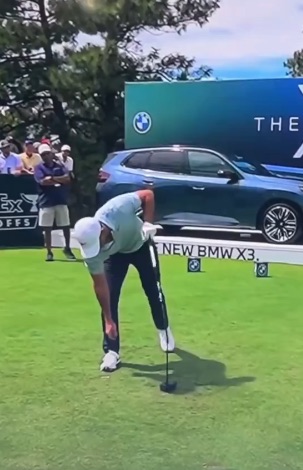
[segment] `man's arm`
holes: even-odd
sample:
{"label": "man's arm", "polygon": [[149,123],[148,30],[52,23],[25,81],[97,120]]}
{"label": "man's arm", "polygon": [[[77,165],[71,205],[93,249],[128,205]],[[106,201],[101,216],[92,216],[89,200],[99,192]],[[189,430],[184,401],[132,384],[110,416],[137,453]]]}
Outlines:
{"label": "man's arm", "polygon": [[5,165],[5,161],[3,157],[0,155],[0,175],[4,169]]}
{"label": "man's arm", "polygon": [[64,184],[62,185],[66,184],[69,184],[70,182],[70,177],[67,173],[66,175],[53,177],[52,179],[55,183]]}
{"label": "man's arm", "polygon": [[41,169],[38,164],[34,169],[34,178],[37,183],[43,186],[52,186],[55,184],[51,177],[50,176],[46,176],[45,178],[45,175],[42,169]]}
{"label": "man's arm", "polygon": [[112,320],[110,302],[110,296],[109,289],[107,281],[104,270],[104,261],[100,255],[84,260],[86,266],[92,278],[94,290],[98,301],[101,307],[104,317],[105,321],[111,322]]}
{"label": "man's arm", "polygon": [[93,285],[96,296],[102,310],[105,320],[112,321],[110,305],[110,296],[109,289],[105,274],[91,274],[93,281]]}
{"label": "man's arm", "polygon": [[14,171],[13,172],[14,175],[17,176],[21,175],[21,174],[23,171],[24,167],[23,162],[20,156],[18,155],[16,155],[16,166]]}
{"label": "man's arm", "polygon": [[92,280],[93,278],[94,289],[96,296],[102,310],[102,314],[104,318],[105,328],[106,333],[111,339],[115,339],[117,336],[117,327],[112,318],[110,306],[110,296],[108,284],[106,279],[105,274],[91,274]]}
{"label": "man's arm", "polygon": [[54,186],[55,184],[55,183],[52,178],[53,177],[48,176],[39,181],[39,184],[43,186]]}
{"label": "man's arm", "polygon": [[62,165],[62,173],[64,173],[60,176],[55,176],[52,178],[55,183],[63,184],[63,185],[71,183],[70,182],[70,178],[69,174],[67,170],[63,165],[61,161],[60,160],[60,164]]}
{"label": "man's arm", "polygon": [[144,222],[153,223],[154,219],[155,205],[154,195],[153,191],[146,189],[148,190],[140,190],[136,192],[140,199],[142,205],[143,213],[143,218]]}
{"label": "man's arm", "polygon": [[67,167],[69,174],[71,180],[74,180],[75,179],[74,170],[74,162],[71,156],[70,158],[69,156],[70,160],[68,160],[68,167]]}
{"label": "man's arm", "polygon": [[33,175],[34,173],[34,172],[33,168],[29,168],[27,163],[26,160],[21,157],[23,166],[22,172],[23,176],[25,174]]}

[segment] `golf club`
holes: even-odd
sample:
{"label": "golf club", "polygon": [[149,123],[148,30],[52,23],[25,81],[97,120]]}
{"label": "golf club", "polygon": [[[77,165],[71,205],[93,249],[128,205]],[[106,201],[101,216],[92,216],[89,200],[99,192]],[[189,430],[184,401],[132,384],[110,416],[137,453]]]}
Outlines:
{"label": "golf club", "polygon": [[[166,319],[166,314],[165,307],[163,301],[163,296],[157,268],[157,262],[156,258],[155,247],[152,241],[149,242],[149,247],[152,264],[157,285],[159,297],[164,323]],[[169,352],[167,347],[166,352],[166,369],[165,382],[162,382],[159,387],[162,392],[168,393],[172,393],[176,390],[177,382],[170,382],[169,371]],[[166,328],[166,343],[168,346],[168,333]]]}

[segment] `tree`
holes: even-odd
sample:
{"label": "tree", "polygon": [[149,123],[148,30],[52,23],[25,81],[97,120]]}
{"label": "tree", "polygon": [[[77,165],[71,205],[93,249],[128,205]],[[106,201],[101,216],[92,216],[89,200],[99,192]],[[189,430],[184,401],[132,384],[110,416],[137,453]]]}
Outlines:
{"label": "tree", "polygon": [[288,68],[288,75],[292,76],[293,77],[299,77],[303,76],[303,50],[299,50],[295,52],[294,53],[293,57],[288,59],[285,63],[284,65]]}
{"label": "tree", "polygon": [[194,67],[189,68],[184,70],[180,69],[176,69],[168,71],[167,75],[171,80],[184,81],[200,81],[211,77],[213,72],[212,69],[206,66],[201,66],[196,68]]}
{"label": "tree", "polygon": [[[90,17],[90,21],[86,22],[83,27],[89,34],[98,32],[105,40],[112,40],[119,45],[130,43],[137,37],[140,32],[148,30],[165,31],[171,30],[176,31],[180,34],[185,31],[190,24],[196,24],[202,27],[208,21],[211,16],[219,6],[219,0],[174,0],[173,2],[170,0],[118,0],[114,2],[111,0],[90,0],[90,2],[78,0],[70,0],[71,12],[71,16],[73,11],[78,14],[79,9],[85,12]],[[88,3],[92,5],[92,8],[85,8]]]}
{"label": "tree", "polygon": [[[0,80],[3,85],[0,91],[0,104],[2,111],[0,118],[0,133],[14,131],[24,136],[25,132],[40,133],[47,131],[59,135],[62,141],[74,143],[78,151],[77,165],[80,170],[83,193],[96,182],[93,176],[103,156],[112,149],[116,140],[124,135],[124,81],[159,80],[164,76],[174,79],[197,79],[212,74],[209,67],[196,67],[194,59],[178,54],[172,54],[162,57],[160,51],[154,48],[145,54],[139,38],[142,31],[176,31],[181,35],[190,24],[204,25],[219,6],[219,0],[102,0],[95,0],[93,9],[83,8],[84,0],[0,0]],[[78,37],[80,32],[99,36],[100,42],[99,46],[88,44],[79,48]]]}
{"label": "tree", "polygon": [[51,127],[65,139],[68,134],[68,127],[65,114],[63,100],[55,86],[55,77],[64,63],[64,51],[62,46],[66,43],[74,44],[78,31],[73,24],[68,21],[64,13],[65,3],[52,0],[33,0],[29,1],[19,0],[1,0],[0,5],[0,78],[1,85],[0,96],[0,106],[7,111],[7,120],[2,126],[1,131],[6,132],[13,129],[39,125],[43,128]]}

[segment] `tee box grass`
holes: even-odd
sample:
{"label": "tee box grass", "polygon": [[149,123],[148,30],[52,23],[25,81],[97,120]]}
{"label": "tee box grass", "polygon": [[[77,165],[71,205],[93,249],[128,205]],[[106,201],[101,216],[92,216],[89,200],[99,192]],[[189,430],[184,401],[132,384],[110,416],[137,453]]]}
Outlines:
{"label": "tee box grass", "polygon": [[101,352],[101,339],[99,309],[93,293],[90,278],[82,263],[55,262],[44,263],[44,251],[1,251],[0,341],[0,468],[4,470],[201,470],[300,470],[303,464],[302,417],[303,378],[302,373],[302,267],[271,265],[271,278],[256,279],[252,263],[216,260],[204,260],[204,274],[187,274],[185,258],[161,257],[163,287],[166,295],[172,327],[178,347],[176,354],[170,355],[170,369],[179,385],[174,395],[161,394],[158,387],[164,376],[165,357],[159,348],[157,335],[135,270],[131,268],[123,290],[120,308],[123,368],[111,375],[100,375],[98,368]]}

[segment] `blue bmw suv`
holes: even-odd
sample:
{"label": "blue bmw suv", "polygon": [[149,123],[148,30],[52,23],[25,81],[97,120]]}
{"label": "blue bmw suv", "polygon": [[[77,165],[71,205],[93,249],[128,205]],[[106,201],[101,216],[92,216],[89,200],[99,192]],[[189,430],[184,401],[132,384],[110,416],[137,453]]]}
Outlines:
{"label": "blue bmw suv", "polygon": [[269,243],[288,244],[294,243],[302,236],[303,208],[303,183],[300,179],[282,177],[267,170],[264,166],[236,155],[226,155],[210,149],[190,147],[175,145],[177,146],[127,150],[113,153],[106,158],[99,173],[99,181],[96,188],[98,208],[115,195],[146,188],[153,188],[156,200],[156,222],[167,230],[174,228],[197,229],[207,229],[225,232],[232,231],[261,233]]}

